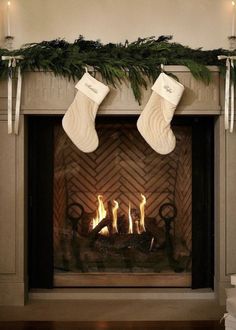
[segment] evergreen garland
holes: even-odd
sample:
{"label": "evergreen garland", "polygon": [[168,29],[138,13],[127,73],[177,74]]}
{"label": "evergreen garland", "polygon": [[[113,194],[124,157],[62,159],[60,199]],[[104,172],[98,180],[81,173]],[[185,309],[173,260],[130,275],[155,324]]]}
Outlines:
{"label": "evergreen garland", "polygon": [[[16,50],[10,51],[6,49],[0,49],[0,59],[2,55],[23,55],[24,59],[20,61],[20,65],[23,71],[33,71],[37,70],[52,71],[56,75],[60,75],[74,80],[80,79],[85,71],[85,66],[91,66],[95,71],[95,75],[98,71],[107,84],[111,84],[116,87],[118,82],[120,83],[125,80],[129,80],[135,97],[140,103],[141,99],[141,87],[147,88],[147,78],[153,83],[161,71],[160,64],[169,65],[183,65],[187,67],[195,78],[209,84],[211,77],[210,72],[205,65],[217,65],[224,71],[225,64],[224,61],[218,61],[217,56],[222,54],[228,55],[233,53],[223,49],[204,51],[201,48],[195,49],[176,43],[170,42],[172,36],[161,36],[156,39],[155,37],[141,38],[134,42],[128,42],[116,44],[110,43],[103,45],[102,42],[86,40],[81,36],[73,43],[69,43],[61,39],[28,44],[21,48]],[[0,60],[0,77],[6,77],[8,70],[8,62]]]}

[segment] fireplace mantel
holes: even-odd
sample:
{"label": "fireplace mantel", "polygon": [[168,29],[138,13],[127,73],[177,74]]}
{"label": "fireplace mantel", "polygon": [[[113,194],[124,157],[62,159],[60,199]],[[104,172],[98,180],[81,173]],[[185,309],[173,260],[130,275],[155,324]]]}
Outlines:
{"label": "fireplace mantel", "polygon": [[[22,98],[21,110],[23,114],[64,114],[66,110],[72,102],[76,92],[75,86],[76,82],[61,77],[57,77],[51,72],[25,72],[23,77]],[[210,66],[212,78],[211,84],[207,85],[200,81],[195,80],[188,69],[183,66],[166,66],[165,71],[174,73],[185,87],[184,94],[178,107],[175,113],[177,115],[220,115],[219,77],[219,71],[218,67]],[[116,87],[110,86],[110,92],[101,105],[97,114],[130,115],[140,113],[150,97],[151,91],[151,83],[148,83],[149,86],[147,90],[143,89],[142,94],[142,103],[140,106],[135,99],[129,83],[125,83]],[[1,84],[0,99],[2,111],[6,110],[7,85],[2,82]],[[100,79],[97,73],[95,78]]]}
{"label": "fireplace mantel", "polygon": [[[7,134],[7,80],[0,81],[0,146],[1,150],[0,195],[0,305],[23,305],[28,296],[27,259],[27,167],[27,115],[63,115],[73,99],[76,92],[74,87],[75,83],[64,78],[56,77],[50,72],[25,72],[23,76],[21,117],[20,122],[20,132],[18,136]],[[236,133],[231,134],[225,133],[222,106],[222,86],[218,67],[209,67],[212,72],[212,81],[207,87],[204,83],[195,80],[186,67],[180,66],[166,66],[164,70],[174,73],[185,87],[184,95],[176,111],[176,115],[210,115],[215,116],[215,245],[215,292],[224,304],[224,288],[229,285],[229,275],[236,272],[235,256],[236,252],[235,239],[236,235],[236,223],[235,219],[236,205],[234,198],[234,192],[236,184]],[[98,115],[139,114],[145,105],[151,93],[150,88],[143,90],[143,100],[141,106],[136,102],[129,84],[123,84],[116,89],[110,85],[111,92],[99,108]],[[156,299],[158,299],[158,292],[156,292]]]}

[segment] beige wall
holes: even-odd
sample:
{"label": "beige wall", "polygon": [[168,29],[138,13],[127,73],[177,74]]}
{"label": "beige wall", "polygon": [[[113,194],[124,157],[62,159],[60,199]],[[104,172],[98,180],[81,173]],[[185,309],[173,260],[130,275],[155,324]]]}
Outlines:
{"label": "beige wall", "polygon": [[0,40],[1,42],[4,35],[4,11],[5,7],[4,9],[5,6],[3,6],[3,0],[0,0]]}
{"label": "beige wall", "polygon": [[[228,48],[227,36],[231,35],[232,13],[231,0],[11,0],[11,25],[12,33],[15,37],[15,47],[30,42],[36,42],[60,37],[72,41],[81,34],[88,39],[99,39],[103,42],[119,42],[127,39],[131,41],[139,37],[167,34],[174,35],[174,41],[193,47],[203,47],[207,49],[223,47]],[[7,0],[0,0],[0,41],[4,39],[5,12]]]}

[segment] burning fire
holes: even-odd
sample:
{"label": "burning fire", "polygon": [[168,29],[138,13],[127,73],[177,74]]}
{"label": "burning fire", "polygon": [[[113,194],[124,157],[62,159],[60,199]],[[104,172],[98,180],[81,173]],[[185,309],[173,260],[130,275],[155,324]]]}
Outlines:
{"label": "burning fire", "polygon": [[112,209],[113,218],[112,223],[112,233],[115,234],[113,233],[118,233],[117,224],[117,213],[119,205],[117,201],[114,200],[113,203],[115,204],[113,208]]}
{"label": "burning fire", "polygon": [[[128,232],[129,234],[133,234],[134,230],[134,222],[135,224],[135,231],[138,235],[145,231],[145,210],[146,200],[145,196],[141,193],[142,200],[139,206],[140,212],[140,219],[133,219],[132,216],[131,208],[131,204],[129,202],[128,217],[129,224],[128,228]],[[107,216],[107,212],[104,205],[103,201],[103,197],[102,195],[98,195],[97,200],[98,198],[98,208],[96,213],[96,217],[92,219],[93,229]],[[112,214],[111,225],[111,229],[113,234],[118,233],[117,222],[118,224],[118,213],[119,203],[115,200],[113,200]],[[106,226],[101,229],[100,234],[107,236],[109,235],[109,231],[107,226]]]}
{"label": "burning fire", "polygon": [[[93,228],[94,228],[105,218],[107,213],[104,206],[103,201],[103,197],[102,195],[98,195],[97,197],[98,201],[98,207],[97,211],[96,218],[93,218]],[[100,232],[102,235],[107,236],[108,236],[109,232],[107,227],[104,227]]]}
{"label": "burning fire", "polygon": [[129,228],[128,233],[131,234],[133,233],[133,222],[131,214],[131,205],[129,202],[129,209],[128,213],[129,223]]}
{"label": "burning fire", "polygon": [[140,231],[141,233],[145,231],[146,231],[145,228],[145,209],[146,199],[144,195],[142,194],[141,193],[142,201],[140,204]]}

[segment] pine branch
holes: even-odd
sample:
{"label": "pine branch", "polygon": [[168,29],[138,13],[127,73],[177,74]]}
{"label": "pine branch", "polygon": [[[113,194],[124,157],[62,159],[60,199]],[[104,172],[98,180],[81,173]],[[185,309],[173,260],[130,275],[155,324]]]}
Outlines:
{"label": "pine branch", "polygon": [[[17,50],[11,51],[4,49],[0,49],[0,59],[2,55],[23,55],[24,59],[19,64],[24,72],[26,70],[34,71],[38,70],[51,71],[55,74],[75,80],[80,79],[84,72],[84,66],[91,66],[95,71],[99,72],[104,80],[115,87],[123,81],[129,79],[135,98],[141,103],[141,88],[147,88],[147,81],[154,82],[160,73],[160,66],[162,63],[166,65],[183,65],[187,66],[194,77],[208,84],[211,78],[210,72],[206,66],[209,65],[218,65],[223,75],[225,71],[225,63],[217,59],[218,54],[235,55],[235,51],[231,52],[223,49],[217,49],[204,52],[201,48],[195,49],[176,43],[171,42],[172,36],[166,36],[142,38],[130,43],[127,41],[118,44],[110,43],[104,45],[99,41],[85,40],[81,34],[77,40],[73,43],[69,43],[63,39],[59,39],[28,44]],[[5,78],[8,73],[8,62],[0,60],[0,77]],[[233,77],[236,79],[236,69],[234,69]]]}

